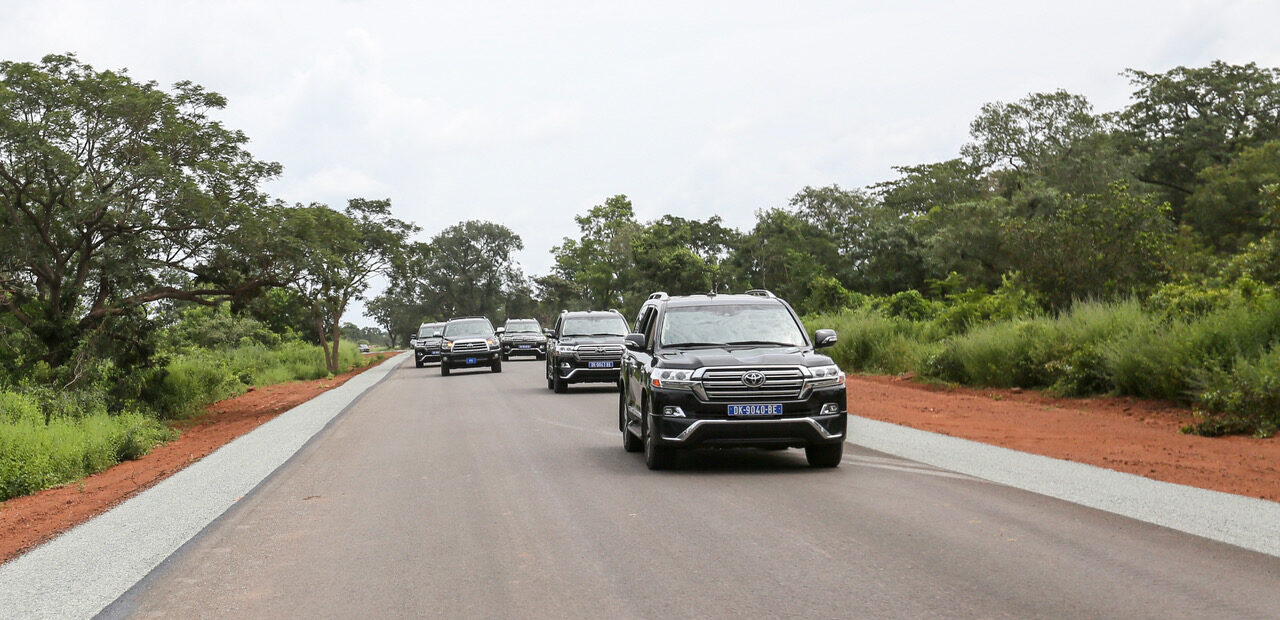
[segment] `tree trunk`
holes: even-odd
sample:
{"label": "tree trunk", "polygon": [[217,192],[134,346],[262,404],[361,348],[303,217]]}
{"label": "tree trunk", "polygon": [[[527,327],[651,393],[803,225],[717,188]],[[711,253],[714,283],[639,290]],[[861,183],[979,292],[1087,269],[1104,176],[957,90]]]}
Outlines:
{"label": "tree trunk", "polygon": [[324,330],[322,317],[317,316],[314,320],[314,325],[318,339],[324,353],[325,359],[326,369],[332,372],[335,365],[333,358],[336,357],[336,349],[331,353],[330,347]]}
{"label": "tree trunk", "polygon": [[340,373],[338,353],[341,329],[339,323],[340,319],[340,315],[332,316],[332,355],[328,358],[329,364],[329,372],[336,375]]}

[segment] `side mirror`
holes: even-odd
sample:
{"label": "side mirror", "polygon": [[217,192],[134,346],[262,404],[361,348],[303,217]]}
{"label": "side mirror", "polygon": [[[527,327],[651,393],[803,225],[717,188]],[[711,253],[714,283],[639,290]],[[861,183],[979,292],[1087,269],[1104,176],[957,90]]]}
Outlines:
{"label": "side mirror", "polygon": [[829,329],[820,329],[815,331],[815,348],[822,348],[832,346],[837,343],[838,339],[837,333],[833,330]]}
{"label": "side mirror", "polygon": [[545,335],[550,338],[554,338],[554,330],[551,328],[546,328],[543,330]]}
{"label": "side mirror", "polygon": [[436,338],[442,338],[443,334],[439,331],[437,331],[433,333],[433,337]]}
{"label": "side mirror", "polygon": [[505,327],[497,327],[495,331],[496,334],[503,334],[505,331]]}
{"label": "side mirror", "polygon": [[644,334],[638,333],[632,333],[625,336],[624,343],[628,349],[636,351],[643,351],[646,347],[646,338]]}

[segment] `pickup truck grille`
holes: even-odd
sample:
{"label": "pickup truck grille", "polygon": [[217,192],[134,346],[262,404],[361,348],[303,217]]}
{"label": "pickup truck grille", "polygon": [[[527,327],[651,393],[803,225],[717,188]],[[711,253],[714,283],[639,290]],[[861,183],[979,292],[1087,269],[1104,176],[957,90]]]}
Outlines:
{"label": "pickup truck grille", "polygon": [[454,344],[451,352],[458,353],[483,352],[488,351],[488,345],[484,342],[459,342]]}
{"label": "pickup truck grille", "polygon": [[[794,400],[798,399],[804,385],[804,376],[798,368],[766,368],[750,369],[735,368],[737,369],[707,369],[702,378],[704,392],[711,401],[734,401],[741,402]],[[748,372],[761,372],[765,378],[764,384],[758,387],[749,386],[743,379]]]}
{"label": "pickup truck grille", "polygon": [[623,352],[623,345],[583,345],[578,348],[577,357],[582,360],[620,360]]}

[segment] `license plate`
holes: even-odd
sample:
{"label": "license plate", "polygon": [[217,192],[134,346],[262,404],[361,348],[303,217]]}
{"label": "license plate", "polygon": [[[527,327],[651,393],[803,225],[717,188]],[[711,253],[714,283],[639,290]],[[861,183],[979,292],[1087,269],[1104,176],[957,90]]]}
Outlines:
{"label": "license plate", "polygon": [[519,348],[522,349],[527,349],[532,348],[532,345],[526,345],[519,345]]}
{"label": "license plate", "polygon": [[613,368],[615,364],[611,361],[593,361],[588,363],[588,368]]}
{"label": "license plate", "polygon": [[733,416],[756,416],[779,415],[783,414],[783,406],[780,404],[750,404],[746,405],[728,405],[728,415]]}
{"label": "license plate", "polygon": [[469,358],[465,358],[464,362],[467,364],[474,364],[477,362],[477,358],[471,357],[467,357]]}

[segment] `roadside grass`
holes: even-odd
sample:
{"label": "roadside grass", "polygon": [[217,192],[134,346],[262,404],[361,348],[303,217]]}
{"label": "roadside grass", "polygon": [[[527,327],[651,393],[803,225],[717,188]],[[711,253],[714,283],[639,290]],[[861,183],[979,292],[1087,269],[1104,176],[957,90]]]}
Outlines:
{"label": "roadside grass", "polygon": [[958,327],[935,319],[894,316],[874,304],[841,312],[807,316],[804,322],[811,327],[838,330],[840,341],[828,353],[848,371],[897,374],[910,371],[920,377],[976,387],[1015,387],[1044,389],[1061,396],[1115,394],[1173,401],[1197,407],[1201,420],[1184,430],[1203,434],[1246,433],[1269,437],[1280,429],[1280,302],[1273,296],[1265,295],[1223,303],[1198,314],[1181,314],[1172,319],[1166,311],[1145,309],[1135,300],[1108,302],[1083,301],[1055,316],[1031,315],[986,321]]}
{"label": "roadside grass", "polygon": [[[319,347],[295,341],[272,346],[255,343],[220,349],[193,348],[173,354],[146,402],[117,411],[109,411],[106,385],[96,385],[76,390],[61,391],[39,386],[0,387],[0,501],[80,479],[123,461],[139,458],[157,445],[175,439],[179,433],[167,425],[163,420],[191,416],[216,401],[242,393],[250,387],[327,377],[323,352]],[[343,371],[363,367],[377,360],[361,355],[353,343],[340,348],[340,365]]]}

